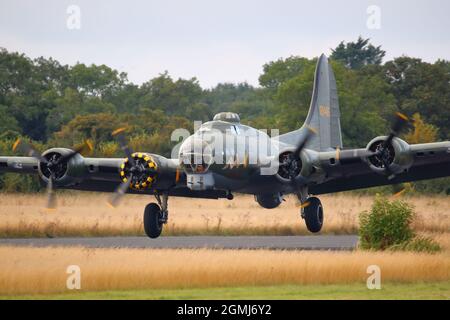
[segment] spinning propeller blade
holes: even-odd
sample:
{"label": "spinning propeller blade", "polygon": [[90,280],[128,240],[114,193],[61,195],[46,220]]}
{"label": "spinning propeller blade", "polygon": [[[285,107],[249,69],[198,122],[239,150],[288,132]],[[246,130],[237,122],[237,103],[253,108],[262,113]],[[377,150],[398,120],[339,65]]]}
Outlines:
{"label": "spinning propeller blade", "polygon": [[113,137],[115,137],[126,156],[131,165],[134,165],[135,162],[133,156],[132,158],[133,151],[128,145],[127,141],[125,137],[125,132],[126,128],[120,128],[111,133]]}
{"label": "spinning propeller blade", "polygon": [[23,153],[30,157],[32,157],[36,158],[39,162],[46,163],[47,163],[47,159],[44,158],[39,151],[38,151],[29,143],[19,138],[20,139],[17,139],[13,146],[12,150],[15,152]]}
{"label": "spinning propeller blade", "polygon": [[47,167],[47,169],[50,173],[46,187],[47,193],[47,201],[46,208],[50,210],[56,209],[57,205],[55,191],[55,185],[56,175],[54,171],[56,167],[63,163],[68,163],[74,156],[87,150],[92,151],[93,149],[92,143],[88,140],[86,140],[79,146],[73,149],[71,153],[62,156],[55,160],[53,159],[47,159],[29,143],[24,141],[21,139],[17,139],[13,146],[13,151],[27,154],[28,156],[36,158],[39,162],[40,165],[43,164]]}
{"label": "spinning propeller blade", "polygon": [[55,210],[57,206],[56,199],[56,195],[55,195],[53,187],[54,175],[52,174],[49,178],[47,185],[47,202],[46,209],[51,210]]}
{"label": "spinning propeller blade", "polygon": [[126,179],[128,180],[122,182],[116,189],[114,193],[110,196],[107,202],[111,207],[115,208],[120,202],[123,196],[126,192],[128,189],[133,177],[131,174],[130,177]]}
{"label": "spinning propeller blade", "polygon": [[[134,151],[128,145],[127,140],[125,136],[125,132],[126,128],[120,128],[111,133],[113,137],[115,137],[126,156],[131,167],[135,167],[136,163],[132,155]],[[120,202],[122,198],[128,189],[133,179],[133,174],[130,174],[116,189],[114,193],[110,196],[107,202],[111,207],[116,207]]]}
{"label": "spinning propeller blade", "polygon": [[300,154],[301,152],[308,143],[310,140],[317,132],[314,128],[307,126],[307,131],[306,129],[305,133],[300,139],[297,144],[297,146],[293,154],[294,154],[295,159],[298,160],[300,159]]}
{"label": "spinning propeller blade", "polygon": [[389,135],[383,143],[380,149],[376,152],[375,156],[379,157],[381,160],[385,169],[388,179],[394,179],[395,175],[389,168],[390,164],[388,161],[388,157],[385,156],[389,148],[392,144],[394,137],[398,136],[404,128],[405,128],[409,121],[408,117],[403,114],[397,111],[395,115],[396,116],[395,120],[391,128],[391,131]]}

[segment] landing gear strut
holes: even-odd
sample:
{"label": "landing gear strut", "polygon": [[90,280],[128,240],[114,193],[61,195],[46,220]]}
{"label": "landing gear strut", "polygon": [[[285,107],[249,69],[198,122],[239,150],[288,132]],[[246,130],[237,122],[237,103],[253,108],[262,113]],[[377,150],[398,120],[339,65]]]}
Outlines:
{"label": "landing gear strut", "polygon": [[159,237],[161,233],[163,228],[163,224],[167,223],[168,219],[168,192],[163,192],[162,194],[158,193],[155,194],[155,197],[158,203],[149,203],[146,207],[144,211],[144,215],[143,219],[144,229],[147,236],[151,238],[155,238]]}

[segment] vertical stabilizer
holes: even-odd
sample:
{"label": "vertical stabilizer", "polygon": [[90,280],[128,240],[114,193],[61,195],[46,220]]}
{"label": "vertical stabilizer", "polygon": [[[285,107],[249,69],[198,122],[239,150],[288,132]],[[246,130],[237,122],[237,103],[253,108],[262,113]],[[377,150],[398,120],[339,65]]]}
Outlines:
{"label": "vertical stabilizer", "polygon": [[338,100],[336,83],[333,71],[326,56],[322,54],[318,60],[315,72],[313,93],[308,114],[303,127],[298,130],[279,136],[279,141],[291,144],[295,144],[299,137],[307,126],[314,128],[317,133],[308,143],[307,148],[319,151],[326,151],[337,147],[342,148],[342,140],[340,122],[340,113]]}

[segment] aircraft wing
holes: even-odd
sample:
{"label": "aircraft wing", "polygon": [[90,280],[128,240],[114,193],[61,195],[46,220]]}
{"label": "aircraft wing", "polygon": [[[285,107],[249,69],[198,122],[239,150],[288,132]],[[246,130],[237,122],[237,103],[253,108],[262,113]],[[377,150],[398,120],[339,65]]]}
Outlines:
{"label": "aircraft wing", "polygon": [[404,150],[405,156],[409,159],[410,163],[404,163],[404,168],[400,165],[395,172],[383,172],[383,170],[377,170],[368,160],[360,155],[364,153],[367,149],[338,150],[335,152],[327,152],[321,153],[320,158],[321,166],[329,178],[324,182],[309,186],[309,191],[313,194],[322,194],[387,185],[450,176],[450,141],[444,142],[410,145],[409,150]]}
{"label": "aircraft wing", "polygon": [[[78,155],[69,161],[67,171],[67,173],[55,181],[55,186],[59,188],[88,191],[109,192],[115,192],[117,188],[123,181],[123,177],[121,176],[122,166],[127,160],[123,158],[91,158]],[[154,154],[142,154],[144,159],[147,156],[151,156],[157,167],[157,171],[152,186],[158,189],[164,189],[169,190],[169,195],[173,196],[216,199],[226,197],[226,192],[219,190],[208,190],[198,191],[192,190],[186,187],[186,174],[178,167],[178,159],[170,159]],[[10,172],[28,174],[44,174],[39,161],[36,157],[1,156],[0,159],[0,172]],[[139,188],[129,188],[124,192],[132,194],[154,194],[154,188],[139,187]],[[51,150],[63,153],[71,152],[69,149],[56,148]],[[42,180],[46,181],[45,174]]]}
{"label": "aircraft wing", "polygon": [[[111,185],[116,185],[124,180],[122,175],[121,177],[122,167],[128,160],[125,158],[94,158],[84,157],[78,154],[62,165],[62,167],[55,178],[55,184],[64,187],[76,188],[77,185],[83,185],[89,181],[98,181],[97,189],[88,189],[95,191],[109,191]],[[36,157],[1,156],[0,159],[0,172],[9,172],[29,174],[39,174],[43,179],[48,178],[48,174],[45,169],[45,165]],[[158,184],[176,184],[177,180],[181,179],[181,172],[178,172],[177,159],[168,159],[164,157],[152,154],[144,153],[142,157],[150,157],[155,164],[156,168],[154,183],[159,180]],[[54,148],[44,153],[44,157],[48,159],[48,155],[53,153],[63,155],[70,154],[73,150],[61,148]],[[101,186],[104,181],[106,188]]]}

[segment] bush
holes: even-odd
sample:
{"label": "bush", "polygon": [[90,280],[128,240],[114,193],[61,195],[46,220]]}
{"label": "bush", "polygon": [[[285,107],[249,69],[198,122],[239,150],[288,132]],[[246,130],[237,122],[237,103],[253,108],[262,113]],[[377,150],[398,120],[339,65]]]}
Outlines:
{"label": "bush", "polygon": [[414,218],[414,212],[411,206],[402,201],[395,201],[391,202],[385,198],[377,196],[371,210],[362,212],[359,217],[359,231],[361,248],[368,249],[384,250],[392,246],[407,242],[412,239],[415,235],[411,227],[412,222]]}
{"label": "bush", "polygon": [[16,173],[7,173],[0,175],[0,190],[3,192],[38,192],[41,188],[37,175],[27,175]]}
{"label": "bush", "polygon": [[426,237],[416,237],[411,240],[407,242],[397,245],[395,245],[389,248],[391,250],[414,251],[419,252],[425,252],[432,253],[437,252],[441,250],[440,245],[433,240],[433,239]]}
{"label": "bush", "polygon": [[412,224],[416,216],[412,206],[403,201],[398,200],[394,201],[390,201],[383,197],[377,196],[371,210],[362,212],[359,216],[359,225],[360,247],[363,249],[386,250],[399,250],[423,252],[435,252],[440,250],[440,246],[433,240],[429,238],[417,236],[412,228]]}

